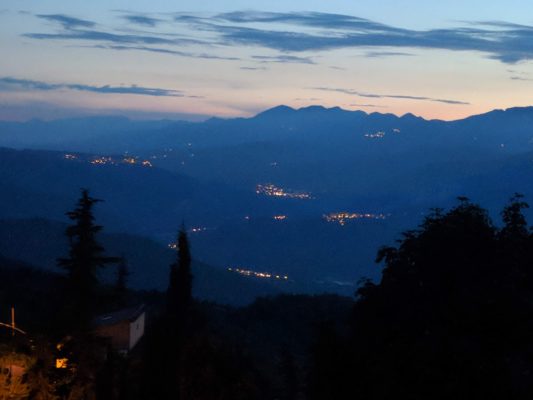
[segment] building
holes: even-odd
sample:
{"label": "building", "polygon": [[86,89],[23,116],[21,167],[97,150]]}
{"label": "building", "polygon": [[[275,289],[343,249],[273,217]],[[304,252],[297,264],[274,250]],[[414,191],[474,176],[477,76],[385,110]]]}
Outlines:
{"label": "building", "polygon": [[113,349],[123,353],[127,353],[132,350],[144,334],[145,326],[145,307],[143,305],[135,307],[121,310],[115,312],[101,315],[96,318],[94,322],[96,335],[102,338],[108,339]]}

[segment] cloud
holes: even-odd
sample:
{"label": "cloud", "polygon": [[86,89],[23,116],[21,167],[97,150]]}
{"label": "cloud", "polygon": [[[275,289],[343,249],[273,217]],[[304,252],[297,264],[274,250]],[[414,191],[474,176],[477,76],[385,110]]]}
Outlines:
{"label": "cloud", "polygon": [[[417,30],[396,27],[355,16],[315,12],[294,12],[284,13],[239,11],[209,15],[199,15],[179,13],[171,14],[174,22],[189,30],[191,38],[175,39],[163,33],[145,34],[125,34],[92,29],[96,23],[62,14],[42,14],[37,17],[61,24],[63,30],[55,33],[25,33],[25,37],[42,40],[72,40],[119,44],[176,46],[190,44],[238,46],[257,46],[287,53],[285,59],[280,57],[270,62],[298,62],[310,64],[315,63],[312,59],[291,54],[307,51],[323,51],[346,48],[372,48],[366,53],[366,57],[409,56],[405,49],[435,49],[455,51],[481,52],[491,59],[510,64],[533,59],[533,26],[524,25],[501,21],[485,21],[463,22],[456,28]],[[148,15],[122,12],[122,17],[135,24],[154,28],[161,20]],[[202,41],[195,39],[200,31],[209,37]]]}
{"label": "cloud", "polygon": [[173,55],[184,57],[206,59],[225,60],[236,61],[241,59],[236,57],[231,57],[219,56],[214,54],[204,53],[198,53],[186,52],[175,50],[160,48],[149,47],[141,46],[132,46],[110,45],[96,45],[92,46],[92,48],[104,49],[108,50],[127,51],[141,51],[157,53]]}
{"label": "cloud", "polygon": [[[37,15],[39,18],[59,23],[63,29],[54,33],[25,33],[21,36],[38,40],[59,40],[90,41],[104,43],[126,44],[149,45],[177,45],[200,44],[207,44],[193,38],[173,37],[169,38],[169,35],[153,33],[144,34],[136,33],[113,33],[102,30],[90,29],[97,25],[95,22],[84,20],[61,14],[49,14],[47,15]],[[155,19],[139,15],[129,15],[125,18],[136,17],[140,17],[136,20],[139,24],[141,20],[146,24],[149,19],[155,21]]]}
{"label": "cloud", "polygon": [[44,120],[53,120],[76,117],[105,116],[123,116],[135,120],[153,120],[168,119],[192,121],[203,121],[211,117],[212,115],[192,114],[178,110],[174,112],[156,111],[150,111],[134,108],[113,108],[109,107],[101,108],[85,107],[81,106],[60,104],[54,102],[30,100],[19,102],[7,102],[0,99],[0,121],[26,121],[37,118]]}
{"label": "cloud", "polygon": [[340,30],[351,30],[355,31],[366,30],[381,31],[388,30],[403,31],[403,29],[393,28],[386,25],[358,17],[346,15],[315,12],[304,12],[282,13],[268,12],[241,11],[237,12],[223,13],[215,16],[214,19],[236,23],[285,23],[289,25],[298,25]]}
{"label": "cloud", "polygon": [[368,104],[364,104],[352,103],[354,104],[349,104],[349,106],[354,107],[372,108],[388,108],[388,107],[384,105]]}
{"label": "cloud", "polygon": [[[186,52],[182,51],[163,48],[140,46],[108,45],[94,45],[89,47],[98,49],[122,51],[141,51],[165,54],[173,55],[183,57],[204,59],[213,60],[242,61],[240,57],[220,56],[215,54]],[[309,58],[284,55],[278,56],[252,56],[252,60],[264,63],[293,63],[314,64],[314,62]],[[254,70],[266,70],[266,67],[241,67],[241,69]]]}
{"label": "cloud", "polygon": [[316,64],[311,58],[307,57],[301,57],[289,55],[267,56],[254,55],[252,58],[261,62],[266,63],[289,63],[312,64]]}
{"label": "cloud", "polygon": [[510,77],[511,80],[520,81],[533,81],[533,79],[524,77],[522,76],[514,76]]}
{"label": "cloud", "polygon": [[124,44],[142,44],[159,45],[163,44],[168,45],[173,45],[197,43],[198,41],[186,39],[169,39],[161,36],[143,35],[119,34],[93,30],[69,30],[59,33],[27,33],[22,35],[25,37],[42,40],[74,40],[87,41],[106,42]]}
{"label": "cloud", "polygon": [[491,21],[465,21],[466,24],[477,26],[490,26],[498,28],[509,28],[513,29],[517,28],[522,29],[522,28],[533,29],[530,26],[521,24],[512,23],[504,21],[493,20]]}
{"label": "cloud", "polygon": [[81,19],[61,14],[38,14],[37,17],[45,20],[58,23],[62,25],[65,29],[82,28],[89,28],[94,27],[97,23],[90,21]]}
{"label": "cloud", "polygon": [[[476,51],[486,53],[488,57],[509,64],[533,58],[533,48],[531,44],[533,37],[533,26],[515,24],[503,21],[490,21],[472,22],[456,28],[444,29],[415,30],[400,28],[358,17],[346,15],[312,12],[275,13],[267,12],[241,11],[214,15],[210,18],[201,18],[190,15],[180,15],[175,18],[176,22],[192,24],[217,33],[221,42],[230,45],[240,45],[259,46],[286,52],[321,51],[343,48],[372,47],[437,49],[459,51]],[[407,55],[407,53],[390,51],[388,55]],[[379,54],[370,52],[370,56]]]}
{"label": "cloud", "polygon": [[122,18],[133,24],[149,27],[154,27],[159,24],[163,20],[155,18],[139,14],[129,14],[127,15],[123,15]]}
{"label": "cloud", "polygon": [[366,52],[364,56],[370,58],[380,58],[384,57],[403,56],[414,56],[414,54],[403,52],[396,52],[376,51],[372,51],[370,52]]}
{"label": "cloud", "polygon": [[57,83],[50,83],[26,79],[20,79],[9,77],[2,77],[0,80],[0,91],[25,90],[51,91],[54,90],[72,90],[90,92],[104,94],[127,94],[151,96],[164,97],[195,97],[193,96],[186,96],[182,91],[176,90],[156,88],[152,88],[133,85],[129,86],[112,86],[108,85],[102,86],[96,86],[81,84]]}
{"label": "cloud", "polygon": [[454,105],[469,105],[470,103],[462,101],[456,100],[444,99],[421,96],[406,95],[388,94],[379,94],[362,92],[350,89],[335,88],[323,87],[310,88],[313,90],[336,92],[366,98],[371,98],[382,99],[386,98],[391,99],[402,99],[424,101],[436,102]]}
{"label": "cloud", "polygon": [[521,71],[512,69],[507,69],[506,71],[511,74],[518,75],[522,75],[526,76],[530,75],[530,73],[525,71]]}
{"label": "cloud", "polygon": [[[240,59],[236,57],[229,57],[208,53],[196,53],[177,50],[171,48],[153,47],[158,45],[171,46],[180,46],[196,44],[209,45],[209,43],[195,39],[180,37],[176,37],[172,34],[138,32],[120,33],[85,28],[93,27],[95,23],[63,15],[55,14],[53,15],[41,15],[37,17],[58,22],[62,25],[63,29],[54,33],[26,33],[21,36],[38,40],[62,40],[82,42],[96,42],[94,46],[87,46],[101,49],[121,51],[139,51],[166,54],[184,57],[235,61]],[[162,20],[139,14],[127,14],[123,11],[116,10],[124,14],[121,17],[139,25],[154,26]]]}
{"label": "cloud", "polygon": [[264,67],[253,67],[243,66],[238,69],[245,70],[255,71],[258,70],[268,70],[268,68]]}

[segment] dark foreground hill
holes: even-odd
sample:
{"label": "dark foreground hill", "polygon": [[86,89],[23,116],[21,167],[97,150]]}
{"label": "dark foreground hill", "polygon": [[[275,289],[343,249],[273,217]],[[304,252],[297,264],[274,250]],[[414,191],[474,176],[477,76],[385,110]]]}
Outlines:
{"label": "dark foreground hill", "polygon": [[[57,258],[65,256],[68,249],[68,241],[65,235],[66,224],[40,219],[29,220],[0,220],[0,254],[8,259],[21,261],[13,262],[14,268],[26,264],[43,273],[57,274],[62,272],[57,266]],[[123,234],[103,234],[100,239],[108,254],[126,258],[129,269],[128,285],[134,290],[166,290],[170,264],[175,260],[175,252],[149,239],[133,235]],[[195,261],[193,265],[194,277],[194,293],[199,299],[213,301],[221,304],[242,305],[249,304],[258,296],[273,295],[282,291],[291,291],[290,283],[283,286],[257,279],[247,278],[220,268],[216,268],[204,263]],[[118,268],[111,266],[101,272],[102,279],[109,284],[114,284]]]}

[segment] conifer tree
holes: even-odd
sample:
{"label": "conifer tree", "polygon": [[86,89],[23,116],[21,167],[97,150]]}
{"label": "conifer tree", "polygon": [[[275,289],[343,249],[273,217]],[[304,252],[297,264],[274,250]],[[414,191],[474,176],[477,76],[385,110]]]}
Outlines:
{"label": "conifer tree", "polygon": [[177,243],[177,259],[170,267],[169,284],[167,294],[167,311],[171,317],[175,317],[186,311],[192,301],[192,286],[191,257],[187,234],[183,225],[178,234]]}
{"label": "conifer tree", "polygon": [[511,198],[508,204],[503,210],[501,214],[504,225],[499,234],[501,245],[501,250],[502,262],[506,264],[510,272],[508,286],[513,288],[516,295],[520,295],[520,292],[524,292],[525,297],[531,297],[530,293],[533,289],[533,271],[531,267],[533,260],[533,251],[531,245],[531,235],[523,210],[528,209],[529,205],[524,200],[524,196],[516,192]]}
{"label": "conifer tree", "polygon": [[176,261],[170,265],[166,313],[163,318],[154,324],[145,341],[144,364],[146,368],[144,372],[145,380],[142,386],[143,398],[150,399],[157,398],[180,399],[185,374],[181,364],[188,337],[190,316],[188,312],[192,301],[192,286],[191,257],[187,235],[183,225],[178,234],[176,245]]}
{"label": "conifer tree", "polygon": [[66,230],[66,234],[69,240],[70,247],[68,257],[59,259],[58,265],[67,271],[65,290],[68,324],[73,330],[87,330],[94,315],[96,300],[96,291],[98,284],[97,271],[108,263],[116,263],[118,259],[104,256],[104,249],[96,240],[97,233],[101,231],[102,227],[95,224],[93,212],[93,208],[100,200],[91,197],[87,189],[83,189],[75,209],[65,214],[74,222]]}
{"label": "conifer tree", "polygon": [[501,214],[505,225],[499,234],[504,240],[512,237],[525,239],[529,234],[526,218],[523,214],[522,210],[529,208],[529,206],[524,200],[524,196],[516,192],[511,198],[508,205],[503,210]]}

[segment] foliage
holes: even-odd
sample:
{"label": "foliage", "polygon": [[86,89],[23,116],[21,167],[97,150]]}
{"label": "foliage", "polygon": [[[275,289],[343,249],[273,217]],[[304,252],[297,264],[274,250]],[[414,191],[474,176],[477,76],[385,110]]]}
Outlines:
{"label": "foliage", "polygon": [[[117,297],[100,295],[105,291],[98,287],[97,270],[115,259],[107,257],[95,237],[102,227],[95,225],[92,209],[97,202],[84,190],[77,208],[68,214],[75,223],[66,231],[71,243],[69,258],[59,261],[67,272],[62,288],[67,289],[65,300],[71,312],[65,322],[73,337],[63,343],[71,366],[66,370],[54,370],[51,335],[42,341],[32,341],[28,351],[0,351],[0,399],[176,399],[185,400],[266,399],[270,398],[315,400],[345,398],[380,400],[405,397],[413,400],[462,398],[529,399],[533,397],[533,337],[533,235],[522,212],[529,206],[516,194],[501,213],[503,224],[500,228],[491,221],[486,210],[464,198],[451,210],[433,209],[417,229],[405,232],[397,245],[381,248],[376,260],[384,265],[381,282],[364,281],[359,288],[356,301],[335,296],[283,296],[259,299],[248,307],[237,309],[194,301],[192,294],[191,254],[185,229],[181,229],[178,236],[176,261],[171,265],[167,293],[145,294],[143,298],[152,300],[152,314],[147,325],[147,332],[137,350],[124,357],[94,338],[88,329],[98,296],[115,308]],[[32,303],[27,297],[47,298],[60,286],[57,279],[20,266],[17,271],[0,268],[1,286],[0,298],[19,300],[25,313],[32,315]],[[119,265],[116,285],[105,289],[122,296],[142,298],[126,288],[127,266],[124,261]],[[54,308],[34,308],[52,318]],[[22,366],[16,375],[10,365]],[[11,263],[0,259],[1,267]]]}
{"label": "foliage", "polygon": [[178,233],[176,246],[177,248],[177,259],[170,267],[169,284],[167,294],[168,307],[167,311],[170,317],[184,316],[182,315],[188,308],[192,301],[192,281],[193,279],[191,271],[191,257],[188,238],[183,226]]}
{"label": "foliage", "polygon": [[387,247],[380,250],[377,260],[385,264],[380,284],[368,282],[358,291],[359,298],[354,311],[354,331],[343,351],[343,360],[325,361],[320,364],[323,370],[328,368],[334,377],[346,370],[350,371],[350,381],[336,382],[337,394],[346,389],[364,399],[387,399],[406,396],[411,399],[490,398],[527,399],[533,397],[533,386],[528,371],[533,371],[533,304],[531,255],[533,248],[533,239],[521,212],[527,205],[516,195],[502,213],[504,225],[501,229],[494,226],[485,210],[462,197],[457,206],[446,213],[436,209],[426,218],[419,229],[405,233],[396,247]]}
{"label": "foliage", "polygon": [[96,240],[97,233],[101,231],[102,227],[94,223],[93,208],[100,200],[91,197],[87,189],[83,189],[75,209],[66,214],[74,223],[66,229],[66,233],[70,244],[69,257],[58,259],[58,265],[67,271],[67,278],[65,290],[68,325],[74,330],[85,331],[89,330],[97,301],[96,292],[98,285],[97,271],[108,263],[115,263],[119,259],[104,256],[104,249]]}
{"label": "foliage", "polygon": [[11,400],[26,399],[30,393],[30,385],[27,380],[27,375],[30,368],[31,368],[35,361],[32,357],[24,354],[12,352],[3,352],[0,356],[0,400]]}

